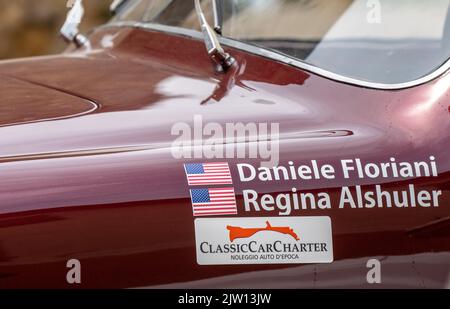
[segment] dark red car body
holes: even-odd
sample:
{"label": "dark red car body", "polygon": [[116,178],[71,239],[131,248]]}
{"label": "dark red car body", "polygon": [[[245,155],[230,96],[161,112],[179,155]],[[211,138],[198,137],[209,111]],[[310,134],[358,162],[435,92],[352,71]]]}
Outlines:
{"label": "dark red car body", "polygon": [[[68,52],[61,55],[1,62],[0,71],[0,288],[123,288],[134,287],[255,288],[373,287],[366,282],[367,259],[379,258],[387,272],[381,287],[445,287],[450,270],[450,76],[448,72],[426,83],[405,89],[391,90],[370,89],[340,82],[234,48],[225,47],[236,59],[241,69],[229,83],[226,79],[233,73],[219,74],[214,71],[202,41],[169,33],[125,27],[107,27],[96,30],[90,37],[92,49]],[[387,179],[383,182],[384,189],[395,190],[413,184],[419,189],[441,189],[440,207],[407,209],[360,209],[300,210],[291,215],[331,216],[333,227],[334,262],[329,264],[249,265],[199,266],[196,261],[194,225],[190,197],[182,163],[203,161],[174,159],[170,152],[172,125],[176,122],[192,123],[194,114],[202,115],[205,122],[280,122],[280,164],[314,158],[320,162],[337,163],[339,159],[356,157],[372,162],[386,162],[391,157],[410,162],[425,160],[431,155],[436,156],[439,178]],[[345,180],[337,179],[331,182],[322,180],[305,183],[301,190],[327,190],[334,200]],[[69,259],[79,259],[82,264],[82,284],[73,286],[66,282],[66,264]],[[267,193],[288,192],[295,182],[255,183],[252,189]],[[239,216],[260,216],[253,212],[242,213],[242,186],[235,184]],[[237,177],[235,162],[257,163],[257,159],[228,159],[233,177]],[[361,184],[366,188],[375,183],[355,179],[345,184],[351,186]],[[103,48],[104,37],[112,38],[113,45]]]}

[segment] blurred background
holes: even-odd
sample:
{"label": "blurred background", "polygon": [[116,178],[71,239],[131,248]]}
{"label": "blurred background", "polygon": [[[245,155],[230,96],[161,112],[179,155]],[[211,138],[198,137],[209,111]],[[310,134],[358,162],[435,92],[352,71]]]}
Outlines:
{"label": "blurred background", "polygon": [[[66,6],[67,0],[0,0],[0,59],[24,57],[57,53],[63,51],[67,45],[59,36],[59,29],[62,25],[65,19],[68,10]],[[107,0],[90,0],[84,1],[85,13],[81,29],[85,32],[94,27],[107,21],[110,17],[108,9],[111,1]]]}

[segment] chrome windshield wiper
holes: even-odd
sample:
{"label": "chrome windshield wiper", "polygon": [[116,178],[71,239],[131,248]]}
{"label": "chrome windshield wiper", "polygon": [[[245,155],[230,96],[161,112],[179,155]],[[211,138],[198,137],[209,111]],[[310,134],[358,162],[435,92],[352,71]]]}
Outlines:
{"label": "chrome windshield wiper", "polygon": [[83,5],[82,0],[72,0],[67,2],[67,5],[70,9],[68,13],[65,21],[63,25],[60,30],[60,33],[64,39],[68,42],[72,42],[78,47],[80,47],[88,44],[88,40],[85,36],[81,34],[78,28],[81,22],[84,15],[84,9]]}
{"label": "chrome windshield wiper", "polygon": [[213,0],[213,4],[214,22],[214,30],[220,35],[222,35],[223,17],[223,12],[224,8],[223,4],[223,0]]}
{"label": "chrome windshield wiper", "polygon": [[[208,53],[213,62],[216,64],[219,71],[225,71],[232,66],[235,62],[235,60],[230,54],[226,53],[220,44],[217,33],[214,31],[208,23],[201,7],[200,0],[195,0],[195,9],[198,16],[206,47]],[[221,13],[215,13],[215,17],[217,14],[217,17],[221,16]],[[213,7],[218,8],[218,7],[213,4]],[[219,20],[219,18],[216,19]]]}

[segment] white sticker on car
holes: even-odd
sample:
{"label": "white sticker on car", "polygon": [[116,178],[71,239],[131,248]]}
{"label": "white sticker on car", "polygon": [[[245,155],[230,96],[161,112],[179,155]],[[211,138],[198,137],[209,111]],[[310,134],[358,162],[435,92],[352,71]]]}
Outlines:
{"label": "white sticker on car", "polygon": [[230,218],[199,218],[195,220],[195,227],[197,262],[200,265],[252,264],[286,264],[309,263],[331,263],[333,259],[332,230],[330,217],[326,216],[302,217],[252,217]]}

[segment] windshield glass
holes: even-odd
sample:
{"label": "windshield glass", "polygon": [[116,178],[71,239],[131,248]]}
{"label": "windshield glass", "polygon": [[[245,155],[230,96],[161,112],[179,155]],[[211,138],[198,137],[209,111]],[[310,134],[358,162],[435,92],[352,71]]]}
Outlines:
{"label": "windshield glass", "polygon": [[[418,79],[434,71],[445,63],[450,55],[450,0],[304,0],[224,0],[223,36],[275,51],[325,70],[348,77],[370,82],[387,84],[404,83]],[[119,21],[134,21],[148,23],[154,23],[199,30],[198,19],[195,13],[193,0],[130,0],[128,4],[114,20]],[[202,1],[205,14],[212,20],[212,1]]]}

